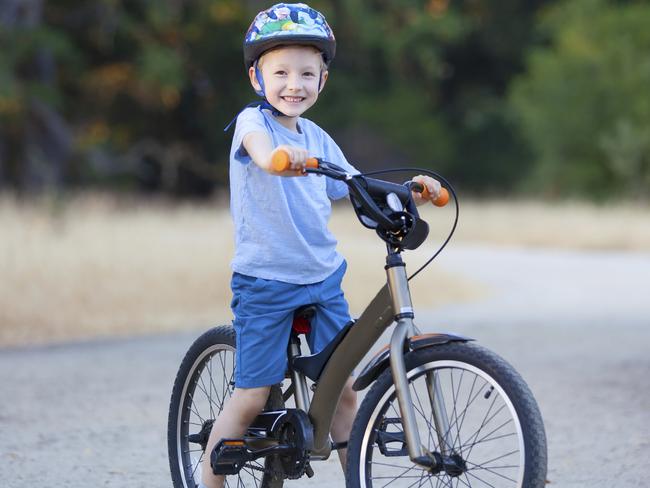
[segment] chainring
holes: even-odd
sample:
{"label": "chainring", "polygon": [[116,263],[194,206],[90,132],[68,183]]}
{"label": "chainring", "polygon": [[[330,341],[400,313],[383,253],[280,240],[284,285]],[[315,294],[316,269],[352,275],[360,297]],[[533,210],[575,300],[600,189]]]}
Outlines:
{"label": "chainring", "polygon": [[278,455],[278,460],[287,479],[297,479],[303,476],[309,461],[309,454],[313,446],[313,428],[306,413],[301,410],[290,410],[287,415],[282,418],[274,429],[274,436],[279,440],[280,444],[290,446],[295,450],[290,454]]}

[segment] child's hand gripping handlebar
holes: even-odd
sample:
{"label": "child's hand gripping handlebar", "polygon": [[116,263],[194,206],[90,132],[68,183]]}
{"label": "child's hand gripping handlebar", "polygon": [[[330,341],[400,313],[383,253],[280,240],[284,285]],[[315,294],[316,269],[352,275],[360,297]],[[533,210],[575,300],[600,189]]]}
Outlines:
{"label": "child's hand gripping handlebar", "polygon": [[[439,207],[445,206],[449,200],[449,193],[447,189],[442,187],[438,196],[436,199],[432,199],[427,187],[423,184],[418,182],[412,182],[409,186],[411,190],[421,194],[423,199],[432,201],[433,204]],[[271,164],[274,171],[279,172],[287,171],[292,169],[290,157],[288,151],[280,150],[273,155]],[[320,161],[316,158],[308,158],[305,167],[308,168],[319,168]]]}
{"label": "child's hand gripping handlebar", "polygon": [[449,199],[449,193],[447,189],[443,187],[441,187],[438,197],[436,199],[432,199],[429,191],[427,187],[421,183],[417,182],[413,182],[410,187],[414,191],[421,194],[425,200],[431,200],[433,204],[439,207],[444,207],[448,203]]}
{"label": "child's hand gripping handlebar", "polygon": [[[311,173],[323,175],[346,184],[349,188],[350,200],[357,215],[364,226],[376,230],[380,237],[390,245],[400,249],[416,249],[428,235],[428,228],[419,217],[413,197],[413,193],[420,193],[422,200],[431,200],[434,205],[441,207],[448,203],[451,194],[446,188],[442,188],[436,198],[432,199],[426,185],[417,180],[412,180],[402,185],[379,179],[375,179],[363,174],[350,174],[344,169],[322,159],[306,158],[304,167],[298,169],[292,168],[291,153],[279,147],[273,154],[271,161],[271,169],[277,173]],[[442,249],[450,239],[456,224],[455,222],[451,233],[439,250],[416,274],[428,264]],[[448,182],[434,173],[419,168],[409,168],[405,171],[421,171]],[[399,211],[400,204],[394,201],[395,196],[400,201],[403,210]],[[456,219],[458,213],[456,205]],[[391,171],[404,171],[399,169]]]}
{"label": "child's hand gripping handlebar", "polygon": [[[271,164],[273,170],[277,172],[281,172],[293,169],[291,166],[290,158],[288,152],[282,150],[277,152],[273,155]],[[318,168],[319,164],[318,160],[315,158],[308,158],[306,162],[306,167],[311,168]]]}

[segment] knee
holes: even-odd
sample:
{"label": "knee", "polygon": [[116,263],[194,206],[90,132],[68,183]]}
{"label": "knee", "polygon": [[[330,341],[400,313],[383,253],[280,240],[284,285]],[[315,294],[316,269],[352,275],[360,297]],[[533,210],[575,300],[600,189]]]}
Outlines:
{"label": "knee", "polygon": [[341,396],[339,400],[339,408],[347,410],[355,410],[357,405],[357,393],[353,390],[352,385],[352,381],[348,381],[342,391]]}

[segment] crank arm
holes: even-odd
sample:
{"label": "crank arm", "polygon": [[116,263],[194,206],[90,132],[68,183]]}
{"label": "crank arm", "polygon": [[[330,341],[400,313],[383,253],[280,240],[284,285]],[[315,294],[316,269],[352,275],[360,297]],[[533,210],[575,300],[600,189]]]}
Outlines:
{"label": "crank arm", "polygon": [[270,455],[277,454],[293,454],[296,450],[296,448],[284,445],[276,445],[278,446],[273,446],[256,450],[249,450],[250,461],[256,459]]}

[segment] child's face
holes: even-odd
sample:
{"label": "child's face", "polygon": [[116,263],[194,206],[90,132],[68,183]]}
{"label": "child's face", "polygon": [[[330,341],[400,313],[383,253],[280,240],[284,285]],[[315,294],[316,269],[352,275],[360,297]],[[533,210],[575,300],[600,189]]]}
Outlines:
{"label": "child's face", "polygon": [[[286,46],[268,52],[261,57],[258,63],[264,81],[266,98],[277,109],[289,117],[298,117],[315,103],[327,77],[327,72],[324,68],[321,54],[313,48],[302,46]],[[250,68],[249,75],[252,85],[257,90],[261,90],[254,73],[254,68]],[[319,88],[319,82],[323,78]]]}

